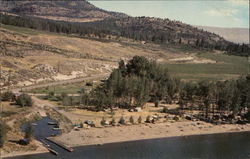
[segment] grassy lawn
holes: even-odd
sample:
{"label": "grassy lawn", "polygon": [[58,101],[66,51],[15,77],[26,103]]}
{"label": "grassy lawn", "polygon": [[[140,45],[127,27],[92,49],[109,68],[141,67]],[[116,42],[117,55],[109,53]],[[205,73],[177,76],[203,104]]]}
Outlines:
{"label": "grassy lawn", "polygon": [[217,61],[217,63],[213,64],[167,64],[170,73],[185,80],[206,80],[204,79],[211,80],[222,80],[236,78],[242,75],[244,75],[248,73],[248,66],[247,57],[232,56],[221,54],[203,53],[205,54],[198,54],[197,56],[201,58],[205,58]]}
{"label": "grassy lawn", "polygon": [[67,94],[76,94],[80,93],[81,89],[83,88],[88,91],[97,86],[100,82],[101,81],[96,81],[98,82],[94,82],[92,86],[86,86],[86,83],[84,82],[71,84],[61,85],[51,87],[47,87],[43,88],[35,89],[29,91],[26,93],[43,94],[49,94],[49,92],[54,92],[56,94],[66,93]]}

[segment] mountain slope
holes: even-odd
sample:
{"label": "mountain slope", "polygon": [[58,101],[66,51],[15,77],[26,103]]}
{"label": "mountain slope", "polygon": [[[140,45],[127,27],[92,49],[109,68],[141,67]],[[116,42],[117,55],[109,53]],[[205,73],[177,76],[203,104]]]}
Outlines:
{"label": "mountain slope", "polygon": [[[12,25],[47,31],[78,35],[82,37],[90,37],[103,38],[115,36],[117,40],[120,37],[124,37],[139,41],[162,44],[181,45],[187,45],[188,47],[205,48],[212,51],[213,49],[225,51],[231,54],[243,56],[249,56],[250,48],[248,45],[238,45],[228,41],[216,34],[196,28],[196,27],[177,21],[166,19],[143,17],[131,17],[121,13],[109,12],[98,8],[88,2],[83,0],[75,1],[58,1],[54,0],[48,1],[37,1],[33,0],[27,1],[8,1],[0,0],[1,4],[0,10],[4,12],[1,17],[0,22],[7,25]],[[9,15],[11,14],[16,14],[17,16]],[[54,21],[56,20],[64,20],[62,21]]]}
{"label": "mountain slope", "polygon": [[2,77],[0,80],[0,85],[8,86],[9,72],[11,70],[10,80],[11,85],[21,86],[57,80],[63,80],[94,75],[100,74],[109,73],[117,66],[118,61],[122,59],[126,61],[136,55],[143,56],[161,63],[167,64],[170,72],[179,77],[186,80],[212,79],[219,80],[234,78],[240,75],[247,73],[248,64],[246,58],[224,55],[220,52],[216,51],[208,51],[200,49],[190,48],[180,45],[160,45],[151,43],[141,44],[140,42],[122,38],[118,41],[112,40],[101,40],[89,38],[81,38],[69,35],[40,31],[24,28],[2,25],[0,27],[0,61]]}
{"label": "mountain slope", "polygon": [[197,26],[198,28],[214,33],[219,35],[226,39],[226,40],[237,43],[244,43],[249,44],[249,29],[245,28],[225,28],[217,27],[201,26]]}
{"label": "mountain slope", "polygon": [[20,0],[16,1],[12,1],[0,0],[0,11],[14,14],[18,15],[39,17],[47,19],[57,20],[61,20],[74,22],[79,21],[77,22],[92,21],[101,20],[107,18],[118,18],[127,17],[127,15],[122,13],[112,12],[106,11],[98,8],[88,2],[84,0],[74,1],[58,1],[54,0],[48,1],[33,1],[35,0],[24,1]]}

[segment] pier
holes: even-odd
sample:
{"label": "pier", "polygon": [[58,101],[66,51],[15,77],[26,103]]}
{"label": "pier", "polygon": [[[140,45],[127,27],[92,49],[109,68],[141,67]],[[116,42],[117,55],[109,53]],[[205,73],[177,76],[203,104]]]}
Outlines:
{"label": "pier", "polygon": [[73,148],[67,146],[61,143],[55,141],[47,137],[46,140],[50,141],[51,142],[64,149],[68,151],[69,152],[73,152]]}

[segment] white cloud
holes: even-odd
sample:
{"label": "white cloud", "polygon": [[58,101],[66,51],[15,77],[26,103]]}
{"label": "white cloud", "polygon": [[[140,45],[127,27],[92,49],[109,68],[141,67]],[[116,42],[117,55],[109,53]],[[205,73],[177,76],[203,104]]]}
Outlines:
{"label": "white cloud", "polygon": [[232,4],[230,5],[236,6],[249,7],[249,0],[227,0],[227,3]]}
{"label": "white cloud", "polygon": [[238,10],[236,9],[213,9],[211,10],[205,11],[206,14],[213,16],[233,16],[237,14],[238,12]]}

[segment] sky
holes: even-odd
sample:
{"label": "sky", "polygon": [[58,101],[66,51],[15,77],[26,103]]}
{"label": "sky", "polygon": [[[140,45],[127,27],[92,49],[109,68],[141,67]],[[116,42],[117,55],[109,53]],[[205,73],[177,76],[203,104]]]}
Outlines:
{"label": "sky", "polygon": [[100,8],[111,11],[123,12],[131,16],[146,16],[153,17],[168,18],[172,20],[177,20],[193,25],[211,26],[222,27],[234,27],[249,28],[249,0],[163,0],[159,1],[153,0],[138,0],[140,1],[132,0],[123,1],[119,0],[111,0],[107,1],[103,0],[89,0],[89,2]]}

